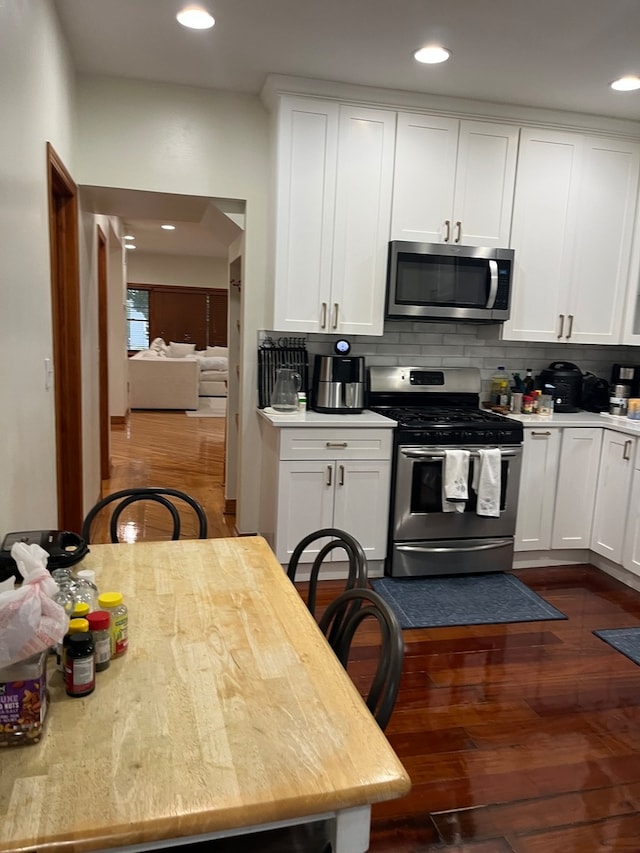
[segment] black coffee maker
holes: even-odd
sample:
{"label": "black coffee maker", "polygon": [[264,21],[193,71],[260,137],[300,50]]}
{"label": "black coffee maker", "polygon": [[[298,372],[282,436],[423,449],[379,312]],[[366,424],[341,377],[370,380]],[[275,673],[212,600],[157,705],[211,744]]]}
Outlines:
{"label": "black coffee maker", "polygon": [[610,382],[611,386],[620,385],[627,385],[629,388],[629,397],[634,398],[640,396],[640,366],[636,366],[623,364],[614,364],[612,368],[611,378]]}

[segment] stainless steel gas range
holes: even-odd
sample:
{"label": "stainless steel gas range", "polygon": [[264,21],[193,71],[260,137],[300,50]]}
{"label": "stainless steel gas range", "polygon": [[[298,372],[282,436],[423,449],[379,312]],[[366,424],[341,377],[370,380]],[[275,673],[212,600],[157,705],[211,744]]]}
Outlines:
{"label": "stainless steel gas range", "polygon": [[[372,367],[368,369],[368,408],[396,421],[388,550],[385,573],[395,576],[418,576],[511,570],[522,453],[523,430],[520,422],[479,407],[481,380],[479,369],[471,368]],[[443,478],[447,451],[453,449],[468,450],[468,496],[462,512],[443,511]],[[478,514],[478,495],[472,486],[475,466],[480,464],[482,448],[498,448],[496,490],[499,495],[499,514],[494,518]]]}

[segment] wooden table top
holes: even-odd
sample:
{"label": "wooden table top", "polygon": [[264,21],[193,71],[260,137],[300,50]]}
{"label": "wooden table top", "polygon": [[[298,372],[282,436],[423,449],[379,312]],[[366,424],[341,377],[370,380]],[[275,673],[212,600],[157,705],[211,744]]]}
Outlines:
{"label": "wooden table top", "polygon": [[55,668],[50,679],[51,702],[41,743],[0,751],[0,851],[89,851],[261,824],[363,805],[404,795],[411,785],[408,776],[264,539],[259,536],[224,539],[92,546],[81,567],[94,569],[100,591],[122,591],[129,609],[129,652],[98,674],[96,691],[85,698],[68,698]]}

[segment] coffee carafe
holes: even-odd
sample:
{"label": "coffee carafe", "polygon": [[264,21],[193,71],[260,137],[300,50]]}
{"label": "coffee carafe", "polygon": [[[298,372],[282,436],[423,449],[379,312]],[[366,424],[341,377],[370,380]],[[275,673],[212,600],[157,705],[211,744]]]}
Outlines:
{"label": "coffee carafe", "polygon": [[280,368],[276,370],[276,381],[271,396],[271,407],[276,411],[286,413],[295,412],[298,408],[298,392],[301,387],[301,375],[294,370],[289,368]]}

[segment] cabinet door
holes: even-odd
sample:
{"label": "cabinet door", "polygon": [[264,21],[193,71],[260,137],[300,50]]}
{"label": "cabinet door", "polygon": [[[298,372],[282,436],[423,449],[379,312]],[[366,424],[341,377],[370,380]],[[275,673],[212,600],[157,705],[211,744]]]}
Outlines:
{"label": "cabinet door", "polygon": [[623,551],[623,564],[624,568],[640,576],[640,471],[637,463],[632,475],[631,497],[629,503]]}
{"label": "cabinet door", "polygon": [[338,129],[338,104],[308,98],[283,97],[279,106],[277,133],[275,253],[274,290],[274,328],[283,331],[323,332],[327,329],[332,257]]}
{"label": "cabinet door", "polygon": [[391,463],[378,460],[368,461],[357,461],[341,460],[336,463],[336,478],[334,514],[334,525],[352,534],[361,544],[368,559],[382,560],[386,556],[390,486],[390,473]]}
{"label": "cabinet door", "polygon": [[593,514],[603,430],[599,428],[567,428],[562,431],[560,456],[555,503],[554,521],[551,547],[555,549],[566,548],[589,548],[590,544]]}
{"label": "cabinet door", "polygon": [[398,117],[391,225],[391,239],[426,243],[441,242],[448,236],[452,239],[452,222],[459,125],[459,120],[427,115],[399,113]]}
{"label": "cabinet door", "polygon": [[576,343],[616,343],[621,340],[623,307],[629,270],[640,160],[640,146],[630,142],[605,139],[584,138],[581,177],[576,187],[577,200],[574,250],[571,269],[571,288],[567,304],[574,321],[566,323],[564,339]]}
{"label": "cabinet door", "polygon": [[548,550],[550,546],[554,507],[554,501],[560,442],[560,434],[558,429],[525,429],[514,550],[519,551]]}
{"label": "cabinet door", "polygon": [[526,128],[521,131],[519,156],[514,201],[511,246],[515,251],[515,268],[512,294],[511,317],[503,326],[502,335],[504,340],[524,340],[558,342],[564,335],[562,316],[566,322],[570,311],[567,295],[571,272],[573,204],[571,193],[573,177],[579,165],[579,135]]}
{"label": "cabinet door", "polygon": [[383,331],[388,239],[390,225],[392,180],[395,139],[395,113],[391,111],[340,106],[335,217],[331,285],[331,294],[323,298],[327,300],[328,331],[332,333],[381,335]]}
{"label": "cabinet door", "polygon": [[632,460],[636,439],[620,434],[605,430],[600,461],[591,545],[591,550],[608,558],[616,563],[622,563],[622,552],[633,463]]}
{"label": "cabinet door", "polygon": [[[275,552],[280,562],[287,564],[295,547],[304,536],[316,530],[333,526],[333,517],[335,466],[333,462],[311,461],[289,461],[281,462],[279,467],[276,521]],[[311,562],[319,551],[319,543],[314,543],[315,550],[309,548],[303,556],[301,562]]]}
{"label": "cabinet door", "polygon": [[518,127],[473,121],[461,121],[459,139],[453,211],[453,239],[464,245],[503,248],[509,245],[519,131]]}

